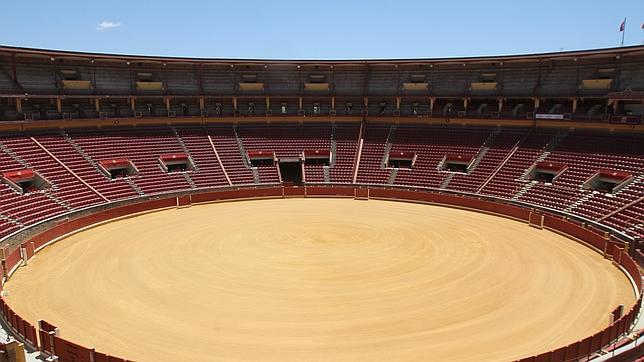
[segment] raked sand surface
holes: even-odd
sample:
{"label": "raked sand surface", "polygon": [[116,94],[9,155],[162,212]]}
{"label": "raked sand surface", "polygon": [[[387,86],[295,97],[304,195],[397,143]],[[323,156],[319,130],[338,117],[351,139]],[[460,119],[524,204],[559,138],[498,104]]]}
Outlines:
{"label": "raked sand surface", "polygon": [[526,223],[489,215],[438,206],[372,200],[330,199],[283,199],[218,203],[150,213],[109,223],[78,233],[42,250],[27,266],[20,269],[6,285],[8,302],[16,312],[35,324],[41,318],[60,327],[62,337],[102,352],[139,361],[506,361],[554,349],[590,335],[609,325],[609,313],[619,304],[632,305],[636,298],[628,278],[608,261],[583,245],[552,232],[529,227]]}

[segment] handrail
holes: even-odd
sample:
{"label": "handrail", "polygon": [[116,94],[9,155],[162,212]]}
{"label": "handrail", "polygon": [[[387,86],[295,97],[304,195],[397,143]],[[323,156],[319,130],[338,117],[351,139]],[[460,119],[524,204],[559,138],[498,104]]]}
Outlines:
{"label": "handrail", "polygon": [[497,174],[514,154],[515,154],[518,149],[521,142],[521,140],[518,140],[511,151],[504,159],[501,163],[478,189],[477,188],[476,194],[480,193],[485,187]]}
{"label": "handrail", "polygon": [[30,137],[31,140],[46,153],[51,157],[77,179],[84,185],[100,197],[107,202],[111,201],[103,195],[83,179],[66,165],[52,153],[43,145],[33,137]]}
{"label": "handrail", "polygon": [[605,215],[598,219],[598,221],[603,221],[603,220],[612,216],[642,201],[644,201],[644,196],[643,196],[639,198],[625,205],[624,205],[617,209]]}
{"label": "handrail", "polygon": [[227,181],[229,186],[232,186],[232,183],[224,166],[217,151],[213,141],[210,135],[208,133],[207,137],[218,162],[222,170]]}

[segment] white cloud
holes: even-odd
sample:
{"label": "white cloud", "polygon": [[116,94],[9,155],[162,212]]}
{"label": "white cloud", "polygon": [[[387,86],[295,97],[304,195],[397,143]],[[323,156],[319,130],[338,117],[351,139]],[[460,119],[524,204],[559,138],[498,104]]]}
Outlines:
{"label": "white cloud", "polygon": [[108,29],[120,27],[122,25],[120,22],[106,21],[101,21],[97,26],[96,30],[100,31]]}

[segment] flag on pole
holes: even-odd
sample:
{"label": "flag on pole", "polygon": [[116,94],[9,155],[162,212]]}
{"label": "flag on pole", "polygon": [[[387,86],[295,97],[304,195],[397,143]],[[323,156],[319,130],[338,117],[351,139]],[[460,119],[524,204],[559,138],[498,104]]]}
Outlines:
{"label": "flag on pole", "polygon": [[620,31],[622,34],[621,45],[623,48],[624,44],[625,30],[626,18],[624,18],[620,25]]}

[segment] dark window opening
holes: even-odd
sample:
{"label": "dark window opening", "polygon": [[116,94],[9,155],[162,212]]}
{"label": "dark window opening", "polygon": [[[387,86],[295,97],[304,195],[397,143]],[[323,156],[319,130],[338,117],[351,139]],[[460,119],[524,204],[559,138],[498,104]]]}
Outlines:
{"label": "dark window opening", "polygon": [[614,189],[618,186],[618,183],[614,182],[606,181],[600,181],[594,187],[595,190],[601,192],[608,193],[612,193]]}
{"label": "dark window opening", "polygon": [[99,163],[102,168],[111,179],[124,178],[130,176],[137,175],[138,171],[132,162],[128,159],[113,159],[111,160],[101,160]]}
{"label": "dark window opening", "polygon": [[410,159],[389,159],[388,162],[388,167],[398,168],[402,168],[411,169],[412,167],[413,161]]}
{"label": "dark window opening", "polygon": [[560,174],[565,170],[566,166],[565,164],[553,162],[543,161],[536,164],[529,173],[528,176],[529,179],[534,181],[546,183],[553,183]]}
{"label": "dark window opening", "polygon": [[454,154],[449,154],[445,156],[445,158],[442,167],[443,171],[463,173],[467,173],[470,165],[473,160],[473,156],[468,155]]}
{"label": "dark window opening", "polygon": [[20,193],[25,194],[42,190],[49,189],[51,186],[49,182],[37,173],[31,170],[22,170],[20,171],[15,171],[4,173],[2,176],[2,181]]}
{"label": "dark window opening", "polygon": [[604,193],[611,194],[617,191],[628,184],[633,179],[633,175],[627,172],[604,169],[599,171],[584,184],[584,188]]}
{"label": "dark window opening", "polygon": [[458,163],[446,162],[444,166],[444,170],[451,172],[459,172],[466,173],[468,169],[468,165],[466,164]]}
{"label": "dark window opening", "polygon": [[298,185],[296,186],[302,185],[302,166],[300,162],[280,162],[279,167],[281,175],[282,180],[285,185]]}
{"label": "dark window opening", "polygon": [[192,171],[196,168],[192,160],[188,155],[182,154],[169,154],[167,155],[163,155],[159,158],[162,168],[168,173],[176,173],[190,171]]}
{"label": "dark window opening", "polygon": [[34,180],[29,180],[27,181],[21,181],[17,183],[23,191],[23,193],[28,193],[37,191],[43,189],[38,186],[38,182]]}
{"label": "dark window opening", "polygon": [[109,169],[110,177],[113,179],[120,178],[124,178],[128,176],[127,169],[111,169],[110,171]]}
{"label": "dark window opening", "polygon": [[556,175],[556,173],[555,172],[541,171],[535,171],[531,178],[531,179],[535,181],[547,183],[551,183],[553,182]]}
{"label": "dark window opening", "polygon": [[260,159],[252,159],[250,160],[251,164],[252,167],[271,166],[275,165],[274,164],[274,160],[271,158],[265,158]]}
{"label": "dark window opening", "polygon": [[386,113],[387,107],[387,103],[385,102],[380,102],[378,106],[378,114],[380,115],[384,115]]}
{"label": "dark window opening", "polygon": [[188,171],[188,168],[186,164],[184,163],[180,163],[182,164],[171,164],[167,165],[167,170],[168,173],[179,172],[183,172]]}

